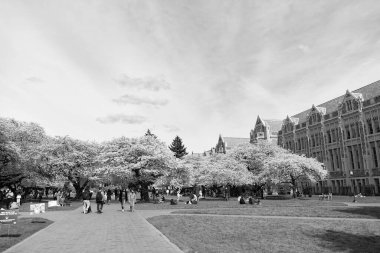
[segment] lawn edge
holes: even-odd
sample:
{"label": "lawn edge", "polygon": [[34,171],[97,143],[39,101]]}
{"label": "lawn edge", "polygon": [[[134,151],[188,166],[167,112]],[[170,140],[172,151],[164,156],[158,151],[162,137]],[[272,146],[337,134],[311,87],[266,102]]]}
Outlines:
{"label": "lawn edge", "polygon": [[171,241],[158,229],[146,219],[142,216],[143,215],[138,214],[144,221],[145,222],[150,226],[166,241],[176,250],[179,252],[185,252],[182,249]]}
{"label": "lawn edge", "polygon": [[[19,242],[13,245],[9,248],[2,252],[3,253],[7,253],[14,248],[28,240],[32,238],[38,234],[42,231],[50,227],[55,224],[57,223],[54,221],[49,220],[49,221],[53,222],[44,228],[34,233],[28,237],[27,237],[23,240],[22,240]],[[46,220],[48,220],[47,218]]]}

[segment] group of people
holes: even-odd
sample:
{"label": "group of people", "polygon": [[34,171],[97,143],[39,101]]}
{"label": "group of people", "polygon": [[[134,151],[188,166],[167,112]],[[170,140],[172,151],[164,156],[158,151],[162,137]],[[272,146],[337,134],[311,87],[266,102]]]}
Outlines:
{"label": "group of people", "polygon": [[[0,189],[0,201],[6,205],[4,207],[7,209],[11,209],[12,207],[12,203],[14,202],[15,198],[15,196],[12,190],[6,187]],[[21,195],[19,194],[16,196],[19,197],[18,200],[18,207],[20,204]]]}
{"label": "group of people", "polygon": [[[130,211],[134,213],[134,207],[136,200],[136,194],[134,190],[121,189],[118,193],[119,201],[121,205],[122,213],[123,211],[124,213],[125,209],[126,202],[129,202],[130,206]],[[95,199],[97,206],[97,213],[103,213],[103,207],[105,203],[110,204],[112,193],[110,189],[106,191],[104,191],[100,186],[96,194]],[[86,214],[92,212],[91,208],[91,204],[90,199],[91,201],[90,189],[86,188],[82,195],[83,199],[83,213]]]}
{"label": "group of people", "polygon": [[247,203],[252,205],[255,204],[260,205],[260,200],[258,199],[256,199],[250,196],[251,197],[245,198],[241,196],[239,196],[237,200],[239,204],[247,204]]}
{"label": "group of people", "polygon": [[198,202],[198,198],[196,194],[192,193],[191,193],[189,197],[189,201],[186,202],[186,204],[197,204]]}

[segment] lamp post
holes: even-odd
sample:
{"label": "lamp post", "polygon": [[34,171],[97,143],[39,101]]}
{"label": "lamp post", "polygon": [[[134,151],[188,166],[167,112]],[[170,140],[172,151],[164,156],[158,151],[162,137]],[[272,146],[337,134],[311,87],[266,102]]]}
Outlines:
{"label": "lamp post", "polygon": [[[354,190],[354,197],[353,202],[357,202],[355,192],[355,188]],[[350,171],[350,176],[353,176],[354,172],[353,174],[353,171]],[[354,184],[353,187],[355,187]]]}

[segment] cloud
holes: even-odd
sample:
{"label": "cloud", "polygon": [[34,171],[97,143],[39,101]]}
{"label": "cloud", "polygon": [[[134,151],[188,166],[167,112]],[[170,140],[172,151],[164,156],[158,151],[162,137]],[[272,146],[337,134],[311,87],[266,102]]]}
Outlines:
{"label": "cloud", "polygon": [[130,88],[135,88],[139,90],[149,90],[153,91],[166,90],[170,89],[170,85],[167,81],[162,78],[158,77],[135,78],[130,77],[125,74],[124,74],[119,78],[114,80],[119,84],[119,85]]}
{"label": "cloud", "polygon": [[307,46],[303,44],[301,44],[297,46],[299,50],[300,50],[304,53],[308,53],[310,51],[310,47]]}
{"label": "cloud", "polygon": [[112,100],[112,101],[119,104],[133,104],[138,105],[145,104],[157,106],[163,106],[168,104],[168,100],[166,99],[157,99],[145,97],[139,97],[132,95],[127,94],[115,99]]}
{"label": "cloud", "polygon": [[32,76],[26,79],[26,81],[33,83],[42,83],[46,82],[44,80],[40,78],[35,76]]}
{"label": "cloud", "polygon": [[114,114],[113,115],[109,115],[104,117],[97,118],[96,120],[101,123],[104,124],[120,123],[127,124],[140,124],[145,122],[146,120],[146,118],[142,116],[136,115],[115,114]]}
{"label": "cloud", "polygon": [[166,131],[171,132],[177,132],[181,129],[180,128],[174,125],[163,125],[163,127],[164,127]]}

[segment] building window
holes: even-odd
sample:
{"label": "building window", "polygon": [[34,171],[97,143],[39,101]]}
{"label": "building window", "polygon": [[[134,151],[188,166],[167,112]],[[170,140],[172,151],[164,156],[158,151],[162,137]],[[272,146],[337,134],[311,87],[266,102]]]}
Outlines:
{"label": "building window", "polygon": [[335,170],[334,165],[334,160],[333,151],[331,150],[329,150],[330,158],[330,162],[332,171],[334,171]]}
{"label": "building window", "polygon": [[349,149],[351,164],[353,171],[355,169],[353,156],[352,147],[349,148]]}
{"label": "building window", "polygon": [[346,102],[347,104],[347,110],[350,111],[352,110],[352,105],[351,100]]}
{"label": "building window", "polygon": [[350,139],[351,138],[350,135],[351,137],[350,132],[349,126],[346,125],[345,127],[346,133],[346,139]]}
{"label": "building window", "polygon": [[360,150],[356,149],[356,154],[358,159],[357,163],[358,167],[357,165],[358,169],[360,169],[361,165],[360,167],[360,156],[359,151]]}
{"label": "building window", "polygon": [[335,142],[336,140],[336,133],[335,129],[332,129],[331,132],[332,138],[332,142]]}
{"label": "building window", "polygon": [[378,167],[378,163],[377,154],[375,146],[371,144],[373,157],[374,164],[377,169]]}
{"label": "building window", "polygon": [[373,134],[373,130],[372,121],[371,119],[367,119],[368,133],[369,134]]}
{"label": "building window", "polygon": [[378,133],[380,132],[380,126],[378,117],[377,116],[373,118],[374,128],[375,128],[375,132]]}
{"label": "building window", "polygon": [[329,129],[327,132],[327,135],[328,143],[331,143],[331,134]]}
{"label": "building window", "polygon": [[352,126],[351,124],[351,129],[352,131],[351,130],[352,138],[356,138],[356,129],[354,124]]}
{"label": "building window", "polygon": [[356,128],[357,133],[357,137],[360,137],[360,131],[359,122],[356,122],[355,126]]}

